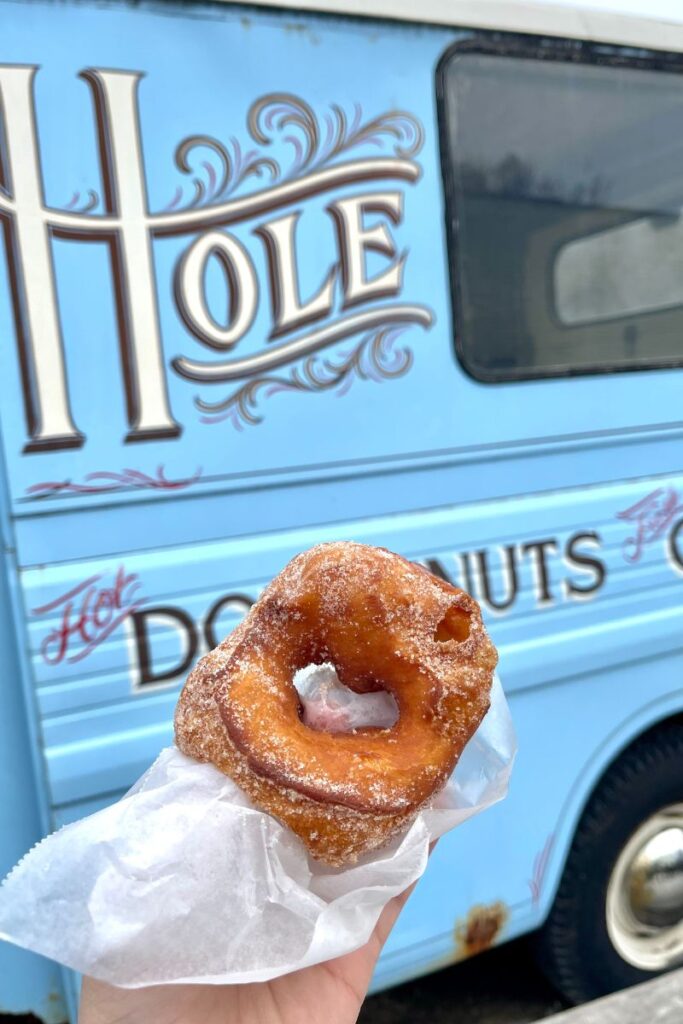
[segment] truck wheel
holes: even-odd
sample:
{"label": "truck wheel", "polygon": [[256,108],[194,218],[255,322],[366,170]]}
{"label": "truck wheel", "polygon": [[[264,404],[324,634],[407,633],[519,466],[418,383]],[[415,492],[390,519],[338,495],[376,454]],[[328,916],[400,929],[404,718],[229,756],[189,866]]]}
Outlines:
{"label": "truck wheel", "polygon": [[649,979],[683,963],[683,722],[669,721],[642,736],[612,765],[592,796],[577,829],[553,908],[538,938],[539,961],[546,974],[566,998],[578,1004]]}

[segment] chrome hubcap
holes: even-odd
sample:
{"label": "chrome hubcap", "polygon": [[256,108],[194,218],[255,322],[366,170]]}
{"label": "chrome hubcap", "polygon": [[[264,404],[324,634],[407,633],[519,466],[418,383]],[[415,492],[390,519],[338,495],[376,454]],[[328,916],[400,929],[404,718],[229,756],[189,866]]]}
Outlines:
{"label": "chrome hubcap", "polygon": [[683,962],[683,804],[675,804],[662,809],[642,824],[631,837],[617,858],[608,885],[606,904],[606,919],[608,932],[613,945],[622,958],[642,971],[661,971]]}

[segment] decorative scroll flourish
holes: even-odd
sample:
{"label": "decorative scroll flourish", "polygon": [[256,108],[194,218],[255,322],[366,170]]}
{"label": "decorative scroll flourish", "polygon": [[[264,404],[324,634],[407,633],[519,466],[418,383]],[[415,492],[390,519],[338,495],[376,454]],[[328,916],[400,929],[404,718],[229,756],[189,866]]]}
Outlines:
{"label": "decorative scroll flourish", "polygon": [[395,343],[407,326],[390,326],[367,333],[352,348],[333,357],[324,357],[319,353],[312,354],[299,366],[294,367],[287,375],[263,375],[248,380],[223,401],[207,402],[199,398],[195,399],[196,406],[204,413],[202,422],[213,423],[229,420],[236,429],[241,430],[247,425],[256,425],[262,422],[263,416],[259,411],[260,400],[285,391],[308,392],[336,391],[338,397],[345,395],[355,380],[371,380],[377,382],[402,376],[410,369],[413,359],[412,351],[406,347],[395,348]]}
{"label": "decorative scroll flourish", "polygon": [[[274,160],[262,156],[253,148],[244,153],[238,139],[230,138],[230,149],[211,136],[193,135],[183,140],[176,149],[174,156],[175,164],[181,172],[187,175],[195,174],[192,179],[193,195],[183,205],[182,209],[190,209],[202,206],[210,202],[227,198],[249,177],[262,177],[266,171],[272,182],[278,179],[279,166]],[[172,199],[164,210],[169,211],[179,208],[185,191],[179,185]],[[199,161],[198,170],[191,157],[193,151],[203,149],[210,158]]]}
{"label": "decorative scroll flourish", "polygon": [[397,303],[340,316],[334,320],[272,348],[263,349],[255,354],[218,363],[199,362],[182,357],[174,359],[172,365],[182,377],[202,383],[216,383],[263,376],[268,372],[287,364],[293,364],[314,353],[346,339],[375,331],[393,324],[398,325],[418,324],[425,328],[431,327],[434,319],[432,311],[427,306],[403,303]]}
{"label": "decorative scroll flourish", "polygon": [[548,864],[554,843],[554,834],[550,833],[541,851],[537,853],[534,860],[532,877],[529,881],[529,887],[531,891],[533,904],[537,905],[540,901],[544,882]]}
{"label": "decorative scroll flourish", "polygon": [[89,213],[95,210],[100,203],[100,198],[97,192],[93,189],[88,189],[85,199],[79,191],[74,192],[71,198],[64,208],[65,210],[83,214]]}
{"label": "decorative scroll flourish", "polygon": [[[251,139],[261,148],[278,143],[291,152],[288,161],[264,155],[261,151],[251,148],[244,151],[236,137],[231,137],[228,147],[210,135],[192,135],[183,140],[176,149],[174,158],[177,169],[191,177],[191,193],[188,197],[180,184],[165,210],[191,209],[224,200],[238,189],[248,178],[268,175],[270,183],[283,182],[326,167],[352,150],[365,146],[382,149],[389,143],[396,158],[407,159],[417,154],[423,146],[424,134],[420,123],[412,114],[399,110],[391,110],[364,121],[361,104],[355,103],[351,115],[335,102],[320,116],[303,98],[285,92],[268,94],[254,101],[248,112],[247,127]],[[196,154],[202,150],[204,159],[197,159]]]}
{"label": "decorative scroll flourish", "polygon": [[202,469],[198,468],[191,477],[173,480],[166,477],[163,465],[158,465],[155,476],[135,469],[125,469],[120,472],[99,471],[86,474],[83,483],[77,483],[70,480],[41,482],[28,487],[25,493],[33,499],[53,497],[63,494],[96,494],[127,489],[147,489],[172,491],[184,489],[195,483],[201,478]]}

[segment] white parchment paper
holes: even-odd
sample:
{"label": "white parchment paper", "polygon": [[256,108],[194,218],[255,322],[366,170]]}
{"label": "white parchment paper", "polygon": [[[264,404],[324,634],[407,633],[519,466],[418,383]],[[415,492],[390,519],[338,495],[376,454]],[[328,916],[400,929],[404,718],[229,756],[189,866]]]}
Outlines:
{"label": "white parchment paper", "polygon": [[452,778],[430,809],[422,812],[406,833],[351,868],[333,869],[311,859],[297,837],[269,815],[255,808],[239,788],[213,767],[183,756],[175,747],[167,748],[127,795],[116,804],[54,833],[29,852],[0,886],[0,938],[52,958],[76,970],[126,988],[161,983],[240,983],[262,981],[350,952],[366,942],[384,905],[424,873],[431,841],[505,796],[515,751],[514,732],[502,688],[496,678],[489,712],[461,758]]}

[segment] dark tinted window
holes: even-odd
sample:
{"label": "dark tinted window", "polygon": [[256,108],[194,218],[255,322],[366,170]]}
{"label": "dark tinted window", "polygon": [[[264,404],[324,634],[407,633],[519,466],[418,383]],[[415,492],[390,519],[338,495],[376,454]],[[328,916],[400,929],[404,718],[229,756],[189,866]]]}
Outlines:
{"label": "dark tinted window", "polygon": [[442,126],[458,352],[466,368],[479,379],[492,380],[683,364],[683,76],[673,70],[549,59],[545,42],[546,59],[454,52],[442,66]]}

